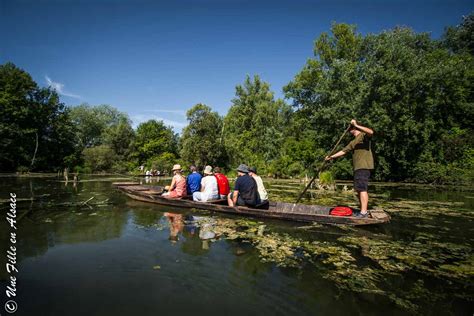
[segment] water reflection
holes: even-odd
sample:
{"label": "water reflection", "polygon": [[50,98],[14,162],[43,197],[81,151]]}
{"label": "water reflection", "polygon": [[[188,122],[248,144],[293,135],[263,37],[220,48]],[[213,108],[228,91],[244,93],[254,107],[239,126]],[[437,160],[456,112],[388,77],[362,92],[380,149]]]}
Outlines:
{"label": "water reflection", "polygon": [[179,239],[178,234],[183,231],[184,225],[181,214],[171,213],[167,212],[163,214],[165,215],[164,216],[168,218],[169,224],[170,233],[169,234],[169,239],[172,243],[176,243]]}
{"label": "water reflection", "polygon": [[216,233],[213,231],[215,222],[210,218],[191,215],[185,215],[169,212],[165,212],[164,215],[168,220],[169,226],[169,240],[174,244],[178,242],[180,233],[184,238],[181,249],[186,253],[195,255],[199,255],[203,253],[202,249],[207,252],[210,248],[211,242],[215,241]]}
{"label": "water reflection", "polygon": [[[12,189],[24,200],[18,204],[21,216],[19,244],[23,298],[22,307],[32,314],[41,307],[44,314],[72,314],[68,308],[76,301],[87,302],[84,307],[104,306],[98,313],[105,315],[132,313],[134,304],[125,304],[129,298],[155,315],[158,306],[165,315],[178,307],[181,314],[209,309],[211,313],[225,313],[231,308],[237,314],[315,314],[348,314],[355,311],[361,314],[377,314],[382,308],[403,315],[408,309],[401,304],[420,305],[418,312],[428,314],[433,305],[462,314],[472,309],[472,287],[469,283],[474,238],[472,206],[472,193],[446,192],[414,188],[375,187],[373,201],[385,207],[392,215],[392,223],[379,227],[357,228],[299,225],[288,222],[265,220],[263,224],[254,219],[217,214],[210,217],[200,211],[160,206],[131,200],[111,187],[112,180],[102,177],[83,177],[74,185],[54,178],[10,178],[0,189],[1,196],[7,196]],[[352,280],[357,271],[362,276],[375,277],[375,285],[386,293],[369,296],[360,285],[357,290],[344,290],[337,282],[339,278],[327,278],[328,274],[336,277],[340,271],[344,280]],[[289,181],[275,181],[267,185],[274,200],[294,200],[302,184]],[[310,191],[307,202],[316,204],[352,201],[353,195],[345,192],[325,193]],[[297,269],[277,268],[274,262],[287,253],[299,255],[301,248],[310,254]],[[110,198],[111,205],[89,207],[79,205],[92,197],[98,202]],[[335,267],[351,257],[357,260],[349,262],[353,270]],[[439,278],[439,271],[450,271],[450,282]],[[386,273],[379,265],[393,270],[403,266],[406,271]],[[428,259],[437,264],[435,269],[423,263]],[[412,286],[416,291],[404,292]],[[1,235],[0,244],[7,244]],[[362,238],[365,242],[360,245],[356,242]],[[89,312],[77,309],[72,313]],[[366,282],[372,279],[353,279]],[[450,300],[454,292],[457,300]],[[264,224],[265,230],[259,233]]]}

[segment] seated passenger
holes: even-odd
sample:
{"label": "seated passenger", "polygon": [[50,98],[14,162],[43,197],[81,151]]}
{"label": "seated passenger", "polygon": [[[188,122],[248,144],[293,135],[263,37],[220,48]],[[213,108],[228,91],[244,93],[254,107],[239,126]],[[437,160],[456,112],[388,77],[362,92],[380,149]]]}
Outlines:
{"label": "seated passenger", "polygon": [[258,204],[266,203],[264,202],[268,201],[268,194],[264,186],[263,181],[260,176],[258,176],[256,171],[256,167],[249,167],[249,175],[256,181],[257,185],[258,193],[259,195]]}
{"label": "seated passenger", "polygon": [[164,187],[169,191],[167,192],[162,194],[162,196],[169,198],[180,198],[187,195],[186,186],[186,181],[185,177],[181,174],[181,167],[179,164],[175,164],[177,165],[174,165],[172,170],[174,175],[170,186]]}
{"label": "seated passenger", "polygon": [[215,200],[219,199],[218,186],[216,177],[213,175],[211,166],[206,166],[204,172],[204,176],[201,181],[201,192],[193,192],[193,200],[196,201],[206,202],[211,200]]}
{"label": "seated passenger", "polygon": [[244,164],[242,164],[237,168],[238,176],[234,186],[234,191],[228,195],[228,202],[229,206],[246,206],[255,207],[257,204],[258,193],[256,181],[248,175],[249,171],[247,166]]}
{"label": "seated passenger", "polygon": [[221,170],[219,167],[215,167],[214,170],[214,176],[216,177],[217,181],[220,198],[221,199],[226,199],[228,194],[230,193],[230,190],[228,178],[223,174],[222,175]]}
{"label": "seated passenger", "polygon": [[190,167],[191,174],[187,176],[187,192],[190,196],[191,195],[195,192],[199,192],[200,191],[201,181],[202,177],[200,173],[197,172],[197,170],[196,166],[192,165]]}

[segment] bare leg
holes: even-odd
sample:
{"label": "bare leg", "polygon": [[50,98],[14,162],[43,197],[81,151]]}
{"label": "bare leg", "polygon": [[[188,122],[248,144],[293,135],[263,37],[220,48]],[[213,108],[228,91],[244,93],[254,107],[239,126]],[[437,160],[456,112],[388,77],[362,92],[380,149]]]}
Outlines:
{"label": "bare leg", "polygon": [[367,212],[368,206],[368,192],[366,191],[362,192],[359,192],[359,196],[361,211],[361,213],[365,214]]}

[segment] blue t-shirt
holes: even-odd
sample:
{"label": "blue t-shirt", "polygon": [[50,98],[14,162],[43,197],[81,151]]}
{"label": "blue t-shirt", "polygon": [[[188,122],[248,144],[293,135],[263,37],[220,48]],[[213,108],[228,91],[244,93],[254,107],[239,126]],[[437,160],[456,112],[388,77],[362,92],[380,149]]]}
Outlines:
{"label": "blue t-shirt", "polygon": [[201,181],[202,177],[201,174],[200,174],[196,172],[191,173],[193,174],[188,175],[187,180],[187,192],[190,196],[191,195],[195,192],[196,192],[200,191],[201,187]]}

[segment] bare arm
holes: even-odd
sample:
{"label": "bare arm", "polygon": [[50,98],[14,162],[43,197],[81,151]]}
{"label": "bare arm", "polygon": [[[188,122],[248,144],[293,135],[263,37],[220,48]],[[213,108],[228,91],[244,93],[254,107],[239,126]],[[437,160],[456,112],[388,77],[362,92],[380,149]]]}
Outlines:
{"label": "bare arm", "polygon": [[373,130],[367,127],[366,127],[359,125],[355,119],[353,119],[352,121],[351,119],[351,124],[356,128],[361,131],[371,136],[374,134]]}
{"label": "bare arm", "polygon": [[170,187],[170,191],[171,191],[175,188],[176,182],[174,177],[173,176],[172,181]]}
{"label": "bare arm", "polygon": [[[230,192],[228,195],[228,205],[231,206],[235,206],[237,204],[238,192],[239,191],[235,191],[231,194]],[[232,199],[231,197],[232,194]]]}
{"label": "bare arm", "polygon": [[239,191],[234,191],[232,201],[233,199],[233,204],[236,205],[237,203]]}
{"label": "bare arm", "polygon": [[347,153],[346,152],[342,151],[342,150],[330,156],[326,156],[325,159],[327,161],[343,156]]}

